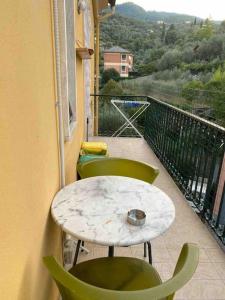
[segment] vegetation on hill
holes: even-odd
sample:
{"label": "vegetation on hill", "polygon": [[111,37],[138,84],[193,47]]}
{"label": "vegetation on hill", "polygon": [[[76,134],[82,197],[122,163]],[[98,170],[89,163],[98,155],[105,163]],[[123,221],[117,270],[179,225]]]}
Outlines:
{"label": "vegetation on hill", "polygon": [[104,70],[102,73],[101,79],[101,83],[104,85],[111,79],[115,81],[119,81],[120,80],[120,76],[119,72],[115,69],[114,68],[111,68]]}
{"label": "vegetation on hill", "polygon": [[[162,21],[166,23],[172,24],[176,23],[189,22],[187,21],[193,22],[195,18],[195,16],[189,16],[191,15],[172,13],[164,12],[150,11],[146,11],[142,8],[139,6],[131,2],[126,2],[128,3],[121,4],[116,6],[116,11],[117,13],[126,17],[133,18],[142,21],[149,21],[153,22]],[[198,18],[199,22],[202,19]]]}
{"label": "vegetation on hill", "polygon": [[[189,20],[185,16],[181,16],[166,22],[164,17],[164,22],[156,22],[162,19],[153,19],[144,17],[147,13],[141,8],[129,3],[130,9],[126,10],[126,15],[132,16],[136,14],[136,19],[118,14],[101,23],[101,39],[100,43],[102,52],[106,48],[117,46],[130,50],[134,55],[134,68],[136,72],[136,78],[121,81],[121,85],[125,93],[144,94],[155,96],[189,110],[193,112],[196,107],[203,107],[208,112],[210,106],[210,116],[207,112],[207,118],[216,121],[225,127],[225,83],[224,79],[225,61],[225,21],[218,24],[213,22],[209,19],[203,20],[193,17]],[[124,14],[123,9],[128,6],[124,4],[117,7],[117,11]],[[101,70],[103,70],[103,60],[101,60]],[[141,19],[146,21],[137,20]]]}

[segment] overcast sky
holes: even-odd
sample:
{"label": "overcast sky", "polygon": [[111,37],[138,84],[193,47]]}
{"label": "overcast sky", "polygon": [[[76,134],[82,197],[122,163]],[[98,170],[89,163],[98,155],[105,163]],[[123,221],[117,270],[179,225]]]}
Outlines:
{"label": "overcast sky", "polygon": [[[225,0],[131,0],[128,2],[133,2],[144,8],[146,10],[150,10],[170,12],[174,12],[187,14],[201,17],[202,18],[212,17],[212,19],[217,20],[225,20]],[[119,4],[129,1],[127,0],[116,0],[116,3]]]}

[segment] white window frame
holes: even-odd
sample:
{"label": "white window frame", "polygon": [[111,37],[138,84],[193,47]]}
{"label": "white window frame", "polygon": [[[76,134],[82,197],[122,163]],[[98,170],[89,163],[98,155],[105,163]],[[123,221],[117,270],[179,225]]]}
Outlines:
{"label": "white window frame", "polygon": [[62,111],[63,118],[64,136],[65,141],[70,141],[72,137],[77,121],[77,114],[76,110],[77,106],[77,97],[76,74],[76,54],[74,46],[76,41],[75,26],[75,9],[74,0],[58,0],[58,26],[59,30],[60,52],[60,61],[61,89]]}
{"label": "white window frame", "polygon": [[[127,66],[123,65],[121,67],[121,73],[126,73],[126,67]],[[125,68],[124,70],[122,69]]]}
{"label": "white window frame", "polygon": [[[121,61],[124,61],[122,62],[127,61],[127,55],[126,54],[121,54]],[[125,55],[125,59],[123,59],[123,56]]]}

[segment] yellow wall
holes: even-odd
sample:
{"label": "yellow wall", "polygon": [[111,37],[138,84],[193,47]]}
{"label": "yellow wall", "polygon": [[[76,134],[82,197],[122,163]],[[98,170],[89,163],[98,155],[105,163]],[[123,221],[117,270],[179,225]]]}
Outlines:
{"label": "yellow wall", "polygon": [[[84,130],[85,128],[85,123],[84,112],[85,108],[84,97],[84,74],[83,62],[81,58],[77,54],[76,59],[77,91],[77,122],[75,130],[73,136],[72,140],[66,143],[65,144],[65,152],[66,174],[66,183],[68,184],[76,179],[76,163],[78,159],[81,142],[86,138]],[[77,43],[82,46],[84,45],[83,15],[83,13],[78,14],[76,9],[75,21],[76,33],[76,38],[79,42]],[[91,58],[91,92],[95,91],[94,90],[94,57]],[[91,21],[92,25],[91,27],[92,29],[91,42],[92,46],[90,47],[94,48],[94,20],[92,15]],[[89,0],[90,7],[92,8],[92,2],[93,1]]]}
{"label": "yellow wall", "polygon": [[[57,298],[58,292],[44,267],[41,260],[44,255],[53,254],[60,258],[61,248],[61,241],[59,229],[52,220],[49,211],[51,202],[60,185],[59,180],[59,160],[57,128],[57,117],[55,107],[55,72],[54,67],[51,1],[45,0],[32,1],[28,0],[8,0],[0,2],[0,143],[0,281],[0,298],[4,300],[51,300]],[[66,176],[66,182],[69,183],[75,179],[75,165],[83,135],[83,106],[83,75],[82,62],[78,60],[77,67],[78,82],[77,125],[72,140],[65,144]]]}

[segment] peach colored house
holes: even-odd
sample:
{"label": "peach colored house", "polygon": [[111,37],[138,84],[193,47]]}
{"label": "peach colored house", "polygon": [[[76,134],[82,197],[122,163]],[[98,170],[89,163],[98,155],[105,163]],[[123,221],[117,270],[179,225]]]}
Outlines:
{"label": "peach colored house", "polygon": [[128,77],[130,72],[133,70],[133,56],[130,51],[129,51],[117,46],[111,48],[104,51],[104,70],[106,70],[112,68],[116,69],[119,73],[121,78],[122,77]]}

